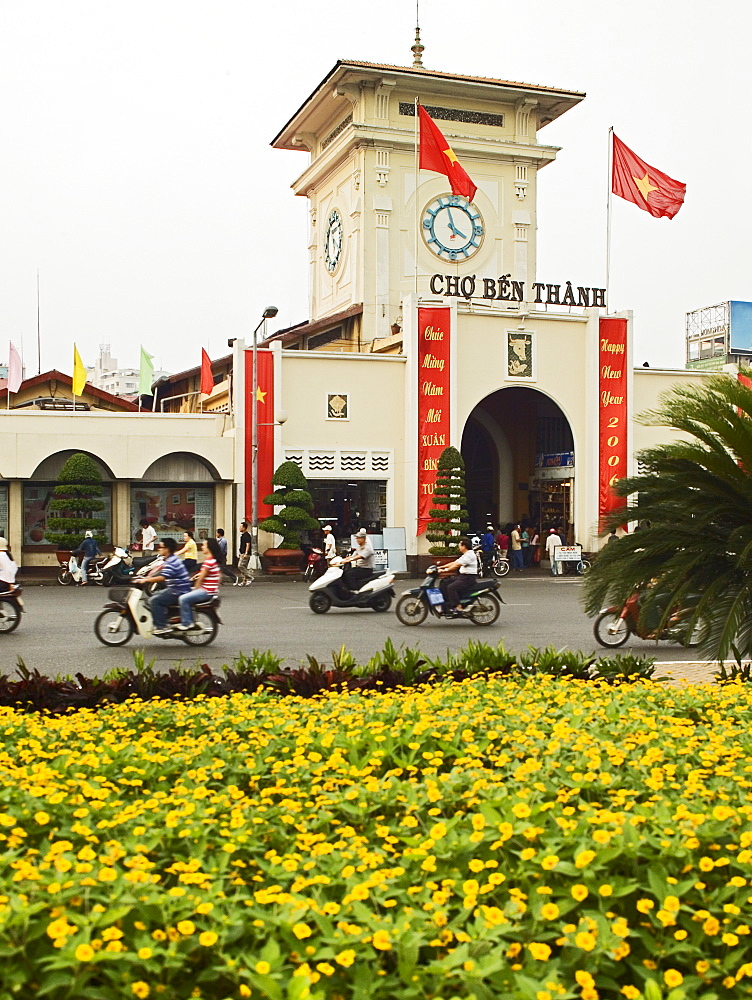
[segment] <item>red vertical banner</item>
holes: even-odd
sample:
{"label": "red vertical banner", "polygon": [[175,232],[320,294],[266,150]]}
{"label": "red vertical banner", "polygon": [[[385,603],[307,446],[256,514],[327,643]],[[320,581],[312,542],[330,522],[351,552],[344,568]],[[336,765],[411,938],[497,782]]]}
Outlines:
{"label": "red vertical banner", "polygon": [[623,318],[600,317],[599,324],[599,520],[624,503],[624,499],[615,495],[612,488],[616,481],[627,475],[628,446],[627,437],[628,425],[627,320]]}
{"label": "red vertical banner", "polygon": [[245,517],[250,520],[253,515],[252,486],[253,430],[253,406],[256,406],[258,425],[258,503],[257,510],[259,519],[269,516],[273,513],[273,507],[263,504],[262,499],[273,491],[272,481],[274,470],[274,360],[272,350],[260,347],[257,351],[257,385],[254,400],[253,369],[253,350],[245,350],[246,421],[245,434]]}
{"label": "red vertical banner", "polygon": [[424,533],[430,520],[429,512],[433,507],[433,494],[436,478],[438,460],[442,452],[450,443],[450,379],[451,311],[448,307],[418,308],[417,388],[418,392],[418,512],[417,535]]}

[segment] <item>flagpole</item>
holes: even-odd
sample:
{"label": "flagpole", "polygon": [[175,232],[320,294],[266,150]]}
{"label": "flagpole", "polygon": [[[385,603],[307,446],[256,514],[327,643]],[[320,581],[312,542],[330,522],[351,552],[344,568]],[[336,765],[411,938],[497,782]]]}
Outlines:
{"label": "flagpole", "polygon": [[610,310],[610,269],[611,247],[611,226],[613,159],[613,135],[614,129],[612,125],[608,131],[608,152],[607,156],[608,170],[607,222],[606,271],[606,306],[607,314]]}
{"label": "flagpole", "polygon": [[418,255],[419,239],[418,232],[420,224],[420,213],[418,193],[419,175],[418,143],[419,127],[419,99],[416,95],[414,108],[415,120],[414,151],[415,198],[416,207],[415,208],[416,216],[414,238],[415,290],[416,300],[418,293]]}
{"label": "flagpole", "polygon": [[37,268],[37,337],[38,359],[38,374],[41,374],[41,346],[40,323],[40,294],[39,275],[39,271]]}

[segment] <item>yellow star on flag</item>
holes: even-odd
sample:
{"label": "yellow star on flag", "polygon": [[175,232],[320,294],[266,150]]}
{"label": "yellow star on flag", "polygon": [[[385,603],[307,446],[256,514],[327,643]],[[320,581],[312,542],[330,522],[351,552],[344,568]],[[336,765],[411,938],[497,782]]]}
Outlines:
{"label": "yellow star on flag", "polygon": [[659,190],[659,188],[651,184],[648,172],[646,172],[645,176],[641,178],[633,177],[636,185],[645,200],[647,201],[649,192]]}
{"label": "yellow star on flag", "polygon": [[443,150],[444,154],[452,163],[457,162],[458,158],[451,147],[446,148],[448,149]]}
{"label": "yellow star on flag", "polygon": [[257,387],[256,392],[256,396],[257,402],[265,403],[265,397],[268,390],[264,391],[261,390],[260,387]]}

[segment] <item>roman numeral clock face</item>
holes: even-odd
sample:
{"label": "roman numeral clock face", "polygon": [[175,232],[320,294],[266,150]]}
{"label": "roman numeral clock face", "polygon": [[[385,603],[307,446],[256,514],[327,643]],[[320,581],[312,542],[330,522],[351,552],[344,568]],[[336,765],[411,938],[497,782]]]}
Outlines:
{"label": "roman numeral clock face", "polygon": [[475,205],[462,196],[452,195],[442,195],[429,204],[423,212],[421,230],[426,245],[436,256],[444,260],[461,261],[472,257],[480,248],[484,234],[484,226],[482,217]]}
{"label": "roman numeral clock face", "polygon": [[334,209],[330,213],[328,218],[325,232],[324,247],[324,257],[325,265],[329,273],[333,273],[338,265],[342,251],[343,241],[343,225],[341,216],[338,210]]}

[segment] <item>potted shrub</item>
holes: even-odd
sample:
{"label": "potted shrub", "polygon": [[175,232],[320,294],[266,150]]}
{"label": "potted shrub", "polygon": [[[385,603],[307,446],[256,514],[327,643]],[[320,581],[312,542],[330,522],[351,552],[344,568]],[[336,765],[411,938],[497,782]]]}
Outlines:
{"label": "potted shrub", "polygon": [[47,519],[47,528],[44,539],[67,553],[80,544],[87,530],[91,530],[99,542],[107,541],[104,531],[107,522],[98,514],[104,509],[102,482],[102,477],[96,464],[90,456],[82,453],[74,453],[63,465],[53,492],[54,497],[49,506],[51,514]]}
{"label": "potted shrub", "polygon": [[313,500],[307,489],[307,481],[298,465],[291,461],[285,461],[276,469],[273,478],[274,492],[264,498],[264,503],[281,509],[260,523],[259,529],[282,536],[282,542],[275,548],[267,549],[264,554],[266,570],[270,573],[296,574],[301,570],[304,554],[301,547],[301,531],[319,529],[319,522],[312,517]]}
{"label": "potted shrub", "polygon": [[466,508],[465,466],[461,454],[456,448],[449,446],[442,452],[437,464],[437,473],[433,496],[435,507],[429,511],[431,519],[426,532],[427,541],[435,543],[428,548],[431,555],[440,557],[432,561],[439,564],[453,560],[459,553],[458,543],[460,538],[469,531],[469,516]]}

